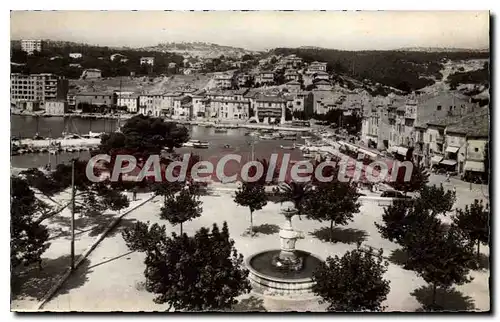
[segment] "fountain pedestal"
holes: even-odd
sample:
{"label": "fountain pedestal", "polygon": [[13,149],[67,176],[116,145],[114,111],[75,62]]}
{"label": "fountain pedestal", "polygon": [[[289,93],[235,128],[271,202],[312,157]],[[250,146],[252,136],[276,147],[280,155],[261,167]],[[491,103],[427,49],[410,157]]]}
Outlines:
{"label": "fountain pedestal", "polygon": [[291,222],[291,218],[298,212],[294,209],[284,209],[283,213],[286,219],[286,221],[284,225],[281,229],[279,233],[280,241],[280,252],[272,261],[272,265],[281,270],[290,271],[297,271],[302,269],[303,265],[303,259],[297,255],[295,250],[295,246],[297,239],[303,239],[304,235],[302,232],[296,231],[293,228]]}
{"label": "fountain pedestal", "polygon": [[249,272],[249,278],[254,292],[270,295],[285,296],[289,299],[296,299],[317,298],[311,291],[314,284],[312,277],[314,270],[321,265],[322,260],[307,252],[295,249],[296,240],[305,238],[302,232],[294,230],[291,224],[291,218],[298,212],[290,202],[287,206],[282,208],[282,213],[286,219],[285,223],[279,232],[280,242],[280,249],[274,249],[261,252],[253,255],[248,258],[246,262]]}

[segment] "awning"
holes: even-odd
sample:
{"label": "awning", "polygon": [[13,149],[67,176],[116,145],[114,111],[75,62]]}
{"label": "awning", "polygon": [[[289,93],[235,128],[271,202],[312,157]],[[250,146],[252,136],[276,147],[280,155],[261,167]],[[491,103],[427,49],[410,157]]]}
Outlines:
{"label": "awning", "polygon": [[442,162],[440,161],[444,158],[441,156],[436,155],[431,158],[431,163],[435,163],[436,164],[440,162]]}
{"label": "awning", "polygon": [[359,148],[358,153],[362,153],[367,156],[369,156],[373,158],[376,158],[377,156],[377,154],[366,150],[364,149],[360,149]]}
{"label": "awning", "polygon": [[468,171],[483,172],[485,171],[484,164],[483,162],[473,161],[466,161],[464,167],[464,171]]}
{"label": "awning", "polygon": [[446,152],[453,153],[457,153],[459,149],[459,147],[456,147],[450,146],[446,148]]}
{"label": "awning", "polygon": [[403,147],[398,147],[397,149],[397,153],[401,155],[406,156],[407,154],[408,149]]}
{"label": "awning", "polygon": [[353,151],[356,151],[357,152],[359,148],[355,146],[348,143],[343,144],[349,149]]}
{"label": "awning", "polygon": [[453,166],[457,164],[457,161],[455,160],[451,160],[447,159],[442,161],[439,163],[445,165],[449,166]]}

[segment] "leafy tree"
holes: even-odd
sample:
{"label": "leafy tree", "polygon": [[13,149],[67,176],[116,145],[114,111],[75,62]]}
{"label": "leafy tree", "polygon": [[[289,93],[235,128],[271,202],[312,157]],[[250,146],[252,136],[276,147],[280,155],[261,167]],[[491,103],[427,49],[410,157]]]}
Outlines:
{"label": "leafy tree", "polygon": [[246,55],[243,55],[241,59],[243,60],[241,61],[248,61],[253,59],[253,56],[248,54],[244,54]]}
{"label": "leafy tree", "polygon": [[262,209],[267,203],[268,197],[265,191],[265,186],[258,182],[242,182],[242,184],[236,192],[234,201],[238,204],[245,207],[249,207],[250,211],[250,222],[249,233],[253,235],[253,212]]}
{"label": "leafy tree", "polygon": [[49,234],[47,228],[41,224],[39,218],[50,210],[49,206],[36,198],[34,193],[30,188],[26,180],[16,177],[11,177],[11,225],[10,229],[11,237],[11,257],[10,255],[11,268],[15,267],[21,264],[28,265],[36,262],[41,267],[41,256],[50,245],[48,242]]}
{"label": "leafy tree", "polygon": [[20,172],[20,175],[24,176],[28,183],[28,185],[38,190],[47,196],[51,196],[60,191],[61,189],[60,185],[49,176],[45,175],[46,174],[36,168],[33,168]]}
{"label": "leafy tree", "polygon": [[453,191],[444,189],[442,185],[438,186],[434,185],[432,186],[424,185],[420,190],[420,196],[416,200],[419,202],[423,203],[423,207],[430,210],[432,215],[444,214],[451,211],[454,204],[456,200],[456,193]]}
{"label": "leafy tree", "polygon": [[457,209],[457,214],[453,218],[453,224],[465,233],[468,239],[472,243],[477,243],[477,259],[479,259],[480,251],[480,245],[481,243],[485,245],[489,242],[489,224],[490,214],[488,206],[484,207],[483,202],[476,199],[470,206],[466,206],[465,209]]}
{"label": "leafy tree", "polygon": [[[436,309],[436,288],[449,289],[454,283],[459,285],[470,282],[468,275],[470,265],[474,258],[473,246],[467,239],[464,233],[455,227],[447,229],[437,220],[433,217],[433,221],[429,221],[421,223],[416,223],[411,233],[406,234],[404,245],[404,249],[408,255],[408,265],[420,275],[427,283],[431,284],[433,289],[431,305],[428,309]],[[415,230],[416,225],[421,227]]]}
{"label": "leafy tree", "polygon": [[404,179],[406,167],[401,167],[397,169],[398,173],[394,182],[388,182],[393,188],[399,191],[403,191],[405,195],[409,192],[419,191],[427,184],[430,173],[420,165],[412,162],[413,165],[410,180],[406,181]]}
{"label": "leafy tree", "polygon": [[166,207],[167,201],[167,197],[175,195],[175,193],[179,192],[182,188],[182,184],[178,182],[172,182],[165,180],[160,181],[162,182],[155,182],[152,187],[152,189],[155,193],[157,195],[163,196],[164,198],[164,207]]}
{"label": "leafy tree", "polygon": [[221,231],[215,223],[210,231],[206,228],[201,228],[192,238],[184,234],[177,236],[174,232],[171,237],[167,237],[164,226],[156,224],[149,227],[148,223],[139,222],[133,227],[125,230],[122,234],[127,246],[132,250],[137,250],[146,253],[145,265],[146,289],[151,292],[156,294],[155,303],[167,303],[176,310],[197,311],[223,310],[232,307],[236,302],[235,298],[250,291],[250,285],[247,279],[248,272],[243,266],[243,258],[234,247],[234,241],[230,239],[227,225],[225,221]]}
{"label": "leafy tree", "polygon": [[406,232],[414,219],[418,220],[418,216],[416,216],[411,205],[405,200],[394,200],[393,204],[385,208],[382,217],[383,225],[375,222],[375,225],[383,238],[393,241],[401,245],[403,243]]}
{"label": "leafy tree", "polygon": [[179,194],[175,196],[171,194],[167,196],[167,198],[165,206],[161,208],[160,218],[168,220],[171,224],[175,225],[180,224],[180,233],[182,236],[183,230],[183,223],[201,216],[202,210],[200,206],[202,202],[198,200],[198,195],[192,194],[189,189],[182,189]]}
{"label": "leafy tree", "polygon": [[305,199],[304,206],[304,212],[308,218],[320,221],[330,221],[330,239],[333,240],[333,225],[345,225],[352,220],[354,214],[359,212],[360,204],[358,201],[359,196],[355,185],[351,182],[343,182],[335,180],[330,182],[316,185],[309,197]]}
{"label": "leafy tree", "polygon": [[[85,215],[97,214],[108,208],[113,210],[118,211],[129,206],[129,202],[126,196],[117,190],[113,184],[108,180],[96,183],[91,181],[87,178],[86,171],[87,161],[74,160],[75,178],[75,210]],[[56,170],[50,174],[50,180],[58,183],[59,187],[59,192],[71,187],[72,177],[72,164],[57,164]],[[49,213],[42,218],[45,219],[53,215]],[[94,174],[98,176],[100,175],[99,171],[94,170]]]}
{"label": "leafy tree", "polygon": [[359,248],[355,250],[346,252],[340,259],[338,256],[328,258],[313,274],[313,278],[316,282],[313,288],[313,292],[322,297],[323,301],[329,303],[328,311],[379,311],[383,310],[382,303],[386,299],[390,289],[388,281],[382,277],[387,270],[388,263],[382,261],[382,249],[377,256],[369,252],[361,251]]}
{"label": "leafy tree", "polygon": [[129,119],[122,128],[120,133],[114,133],[106,134],[101,138],[100,151],[111,155],[117,151],[126,151],[139,157],[146,158],[153,154],[159,155],[165,146],[171,152],[189,140],[189,134],[188,129],[171,122],[165,122],[160,118],[156,118],[142,115],[138,115]]}
{"label": "leafy tree", "polygon": [[294,205],[298,212],[299,218],[302,214],[303,210],[303,205],[306,199],[312,190],[312,185],[308,182],[296,182],[292,181],[288,183],[286,182],[279,185],[279,189],[276,194],[281,198],[282,202],[285,201],[293,201]]}

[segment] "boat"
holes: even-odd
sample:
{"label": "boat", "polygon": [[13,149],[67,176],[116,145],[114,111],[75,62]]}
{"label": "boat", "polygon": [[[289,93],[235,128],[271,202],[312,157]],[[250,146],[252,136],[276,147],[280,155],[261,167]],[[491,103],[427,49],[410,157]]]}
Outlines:
{"label": "boat", "polygon": [[228,149],[232,147],[228,144],[227,144],[223,146],[225,147],[223,148]]}
{"label": "boat", "polygon": [[195,148],[200,149],[204,149],[209,148],[209,142],[204,141],[200,141],[193,144],[194,149]]}
{"label": "boat", "polygon": [[295,140],[297,139],[296,135],[292,134],[289,134],[285,135],[281,138],[284,140]]}
{"label": "boat", "polygon": [[189,140],[189,141],[183,144],[183,147],[203,148],[207,148],[209,147],[209,143],[205,141],[195,140]]}
{"label": "boat", "polygon": [[215,131],[215,133],[227,133],[228,131],[227,129],[223,128],[216,128]]}
{"label": "boat", "polygon": [[280,133],[278,132],[274,132],[270,135],[274,138],[281,138],[284,136]]}
{"label": "boat", "polygon": [[275,139],[274,137],[270,135],[264,134],[265,135],[261,135],[260,138],[260,139],[265,140],[271,140]]}
{"label": "boat", "polygon": [[292,146],[286,146],[280,145],[281,149],[288,150],[292,150],[296,147]]}
{"label": "boat", "polygon": [[310,139],[313,137],[311,136],[301,136],[301,139]]}
{"label": "boat", "polygon": [[307,153],[303,154],[303,157],[309,159],[314,159],[316,156],[316,154],[310,153]]}

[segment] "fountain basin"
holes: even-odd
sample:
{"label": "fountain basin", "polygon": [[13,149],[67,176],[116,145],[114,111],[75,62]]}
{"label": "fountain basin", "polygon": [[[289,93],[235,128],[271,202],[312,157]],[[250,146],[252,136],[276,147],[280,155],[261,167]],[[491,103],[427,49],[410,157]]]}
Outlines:
{"label": "fountain basin", "polygon": [[301,300],[305,297],[313,297],[312,288],[315,283],[312,278],[313,272],[323,261],[317,257],[307,252],[299,250],[295,250],[295,255],[302,260],[302,269],[294,271],[284,270],[273,265],[273,260],[280,254],[280,250],[276,249],[254,254],[247,259],[246,265],[249,270],[249,279],[254,291],[266,295],[272,295],[292,297],[299,296]]}

